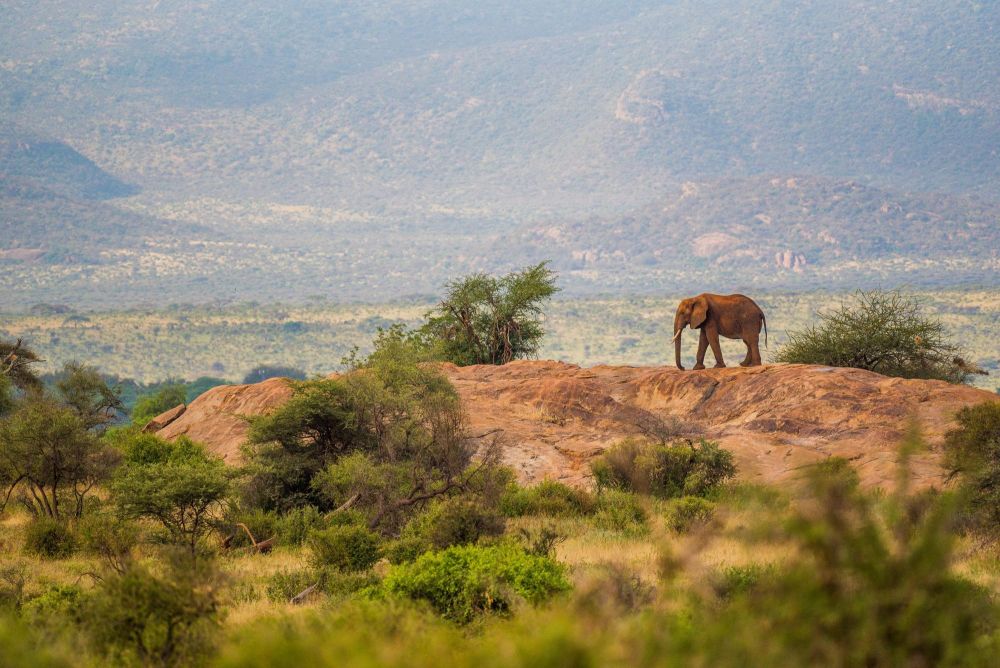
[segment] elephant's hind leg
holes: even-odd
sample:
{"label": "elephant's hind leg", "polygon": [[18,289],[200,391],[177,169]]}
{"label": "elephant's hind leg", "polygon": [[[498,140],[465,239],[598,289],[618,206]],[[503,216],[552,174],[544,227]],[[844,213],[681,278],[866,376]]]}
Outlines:
{"label": "elephant's hind leg", "polygon": [[748,335],[744,340],[747,345],[747,357],[742,364],[744,366],[760,366],[762,363],[759,348],[759,331],[750,333]]}

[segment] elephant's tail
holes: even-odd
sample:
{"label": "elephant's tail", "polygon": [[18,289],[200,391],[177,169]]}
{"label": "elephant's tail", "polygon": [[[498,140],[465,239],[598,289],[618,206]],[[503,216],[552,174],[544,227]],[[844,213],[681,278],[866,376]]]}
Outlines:
{"label": "elephant's tail", "polygon": [[763,313],[761,313],[762,321],[763,326],[765,335],[765,346],[767,349],[768,345],[767,340],[768,339],[766,322],[766,318]]}

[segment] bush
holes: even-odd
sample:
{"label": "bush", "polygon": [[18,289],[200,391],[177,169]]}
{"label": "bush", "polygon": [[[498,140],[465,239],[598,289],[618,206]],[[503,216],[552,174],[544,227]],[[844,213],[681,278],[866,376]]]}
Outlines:
{"label": "bush", "polygon": [[377,534],[363,526],[347,525],[349,526],[335,526],[322,530],[315,530],[310,533],[307,539],[308,546],[312,552],[312,560],[317,567],[330,566],[345,571],[360,571],[370,568],[380,557],[380,538]]}
{"label": "bush", "polygon": [[584,490],[574,488],[556,481],[545,480],[531,487],[524,487],[514,484],[509,485],[500,499],[500,511],[508,517],[515,517],[541,515],[552,516],[580,516],[593,514],[596,506],[594,496]]}
{"label": "bush", "polygon": [[198,446],[183,438],[175,443],[155,443],[144,439],[142,442],[155,447],[133,450],[116,473],[112,483],[112,493],[119,511],[124,518],[150,518],[161,524],[174,544],[183,545],[194,555],[201,540],[209,534],[228,493],[233,472],[219,459],[211,456]]}
{"label": "bush", "polygon": [[594,525],[600,529],[631,535],[639,535],[647,532],[647,513],[634,494],[619,490],[607,490],[598,496],[597,508],[593,518]]}
{"label": "bush", "polygon": [[1000,400],[963,408],[957,413],[958,428],[949,432],[945,437],[946,464],[955,473],[961,475],[962,485],[967,499],[964,522],[969,527],[982,532],[994,534],[1000,533]]}
{"label": "bush", "polygon": [[768,578],[774,578],[777,573],[774,566],[753,563],[746,565],[725,567],[712,578],[712,586],[717,596],[721,598],[729,598],[750,593]]}
{"label": "bush", "polygon": [[108,513],[86,515],[79,525],[79,531],[84,548],[99,555],[110,569],[122,574],[132,561],[132,553],[139,540],[139,530],[135,524]]}
{"label": "bush", "polygon": [[43,516],[33,519],[27,526],[25,537],[25,548],[28,552],[49,558],[61,558],[71,555],[76,548],[76,542],[75,537],[65,522]]}
{"label": "bush", "polygon": [[466,623],[482,613],[504,613],[511,610],[518,598],[536,604],[569,587],[563,567],[552,559],[529,554],[511,545],[491,546],[455,546],[439,552],[425,554],[412,563],[393,567],[382,585],[385,594],[429,602],[434,610],[443,616],[459,623]]}
{"label": "bush", "polygon": [[80,621],[84,599],[84,592],[78,585],[55,584],[50,586],[40,595],[27,601],[24,605],[23,614],[24,618],[33,622],[34,626],[45,624],[64,624],[68,622],[72,623]]}
{"label": "bush", "polygon": [[424,553],[430,550],[430,546],[424,537],[413,535],[404,535],[397,539],[389,542],[384,548],[383,552],[390,563],[395,565],[412,562]]}
{"label": "bush", "polygon": [[690,496],[685,496],[673,501],[667,515],[667,526],[678,533],[684,533],[696,526],[703,525],[709,522],[713,516],[716,504],[700,497]]}
{"label": "bush", "polygon": [[858,291],[853,303],[844,303],[836,310],[818,314],[820,323],[802,331],[790,333],[788,342],[779,351],[775,361],[790,363],[814,364],[865,369],[888,376],[945,380],[949,382],[964,382],[973,370],[958,356],[960,349],[948,340],[943,323],[924,315],[922,303],[915,297],[904,295],[897,291]]}
{"label": "bush", "polygon": [[217,633],[221,605],[220,596],[221,581],[213,563],[176,554],[168,563],[165,574],[155,574],[135,563],[124,573],[105,579],[88,600],[83,615],[85,625],[96,646],[116,663],[139,663],[143,665],[184,665],[201,664]]}
{"label": "bush", "polygon": [[[299,546],[305,543],[308,533],[313,530],[322,528],[326,523],[318,509],[313,506],[303,506],[289,510],[278,518],[277,525],[277,533],[282,544],[295,546]],[[342,512],[334,515],[334,517],[347,514]]]}
{"label": "bush", "polygon": [[692,496],[704,496],[735,475],[736,470],[731,453],[720,448],[717,443],[701,440],[697,443],[658,444],[636,439],[627,439],[611,447],[592,463],[592,470],[599,489],[619,489],[652,494],[662,498],[672,498],[685,495]]}
{"label": "bush", "polygon": [[380,581],[378,576],[370,572],[345,572],[331,568],[320,568],[318,569],[284,570],[274,573],[268,580],[266,587],[266,595],[270,601],[286,603],[309,587],[317,585],[320,592],[336,598],[342,598],[379,585]]}
{"label": "bush", "polygon": [[452,497],[435,502],[422,514],[413,519],[404,530],[404,535],[420,538],[431,548],[441,549],[455,545],[470,544],[477,542],[482,536],[498,536],[504,532],[505,524],[504,518],[495,510],[488,509],[479,501],[463,497]]}
{"label": "bush", "polygon": [[[228,513],[226,519],[222,524],[228,535],[233,536],[229,546],[234,548],[250,546],[250,537],[247,533],[247,529],[257,542],[264,541],[278,534],[278,529],[280,522],[278,515],[273,511],[268,511],[254,508],[250,510],[234,510]],[[240,524],[245,525],[246,529],[240,526]]]}

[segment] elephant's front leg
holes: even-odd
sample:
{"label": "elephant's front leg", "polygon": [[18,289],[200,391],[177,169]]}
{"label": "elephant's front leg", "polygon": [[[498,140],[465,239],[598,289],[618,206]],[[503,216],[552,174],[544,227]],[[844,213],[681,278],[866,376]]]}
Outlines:
{"label": "elephant's front leg", "polygon": [[717,328],[709,324],[703,329],[703,333],[705,333],[711,346],[716,361],[715,368],[723,368],[726,366],[724,362],[719,339],[719,334]]}
{"label": "elephant's front leg", "polygon": [[699,330],[699,343],[696,358],[696,365],[692,367],[695,370],[705,369],[704,361],[705,355],[709,345],[709,342],[704,328]]}

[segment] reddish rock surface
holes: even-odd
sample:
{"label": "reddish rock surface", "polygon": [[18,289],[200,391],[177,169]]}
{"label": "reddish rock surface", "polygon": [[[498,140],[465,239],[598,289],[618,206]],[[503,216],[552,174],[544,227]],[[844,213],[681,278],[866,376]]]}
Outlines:
{"label": "reddish rock surface", "polygon": [[240,459],[240,447],[245,440],[248,429],[247,421],[242,417],[262,414],[284,403],[291,396],[292,392],[286,380],[275,378],[251,385],[220,386],[208,390],[192,402],[182,414],[156,433],[160,436],[169,439],[184,435],[202,444],[231,463],[238,463]]}
{"label": "reddish rock surface", "polygon": [[[550,478],[577,485],[589,485],[589,460],[619,439],[642,432],[641,425],[672,417],[681,420],[688,432],[716,440],[734,453],[742,479],[778,482],[795,476],[800,467],[833,455],[850,458],[866,485],[891,485],[896,473],[897,447],[911,415],[917,418],[932,449],[914,459],[914,473],[923,486],[942,482],[938,445],[960,407],[997,398],[996,394],[943,382],[894,379],[861,370],[798,365],[680,371],[670,367],[581,367],[554,361],[523,361],[501,366],[443,367],[463,398],[472,435],[482,439],[502,434],[505,459],[525,482]],[[256,385],[219,387],[205,393],[158,434],[171,439],[184,433],[234,463],[248,428],[240,416],[267,412],[287,400],[291,392],[283,380],[273,379]]]}

